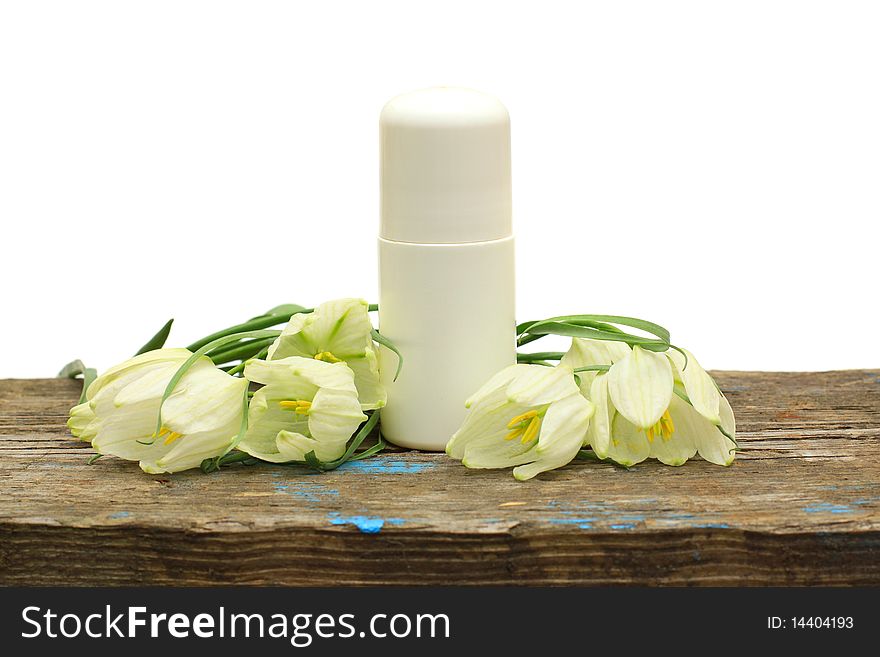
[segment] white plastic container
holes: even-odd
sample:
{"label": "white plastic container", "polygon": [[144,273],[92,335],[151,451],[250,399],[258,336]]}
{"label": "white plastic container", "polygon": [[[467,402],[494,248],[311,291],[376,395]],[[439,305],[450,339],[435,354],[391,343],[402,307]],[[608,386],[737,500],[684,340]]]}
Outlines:
{"label": "white plastic container", "polygon": [[510,142],[508,111],[495,97],[471,90],[445,87],[406,93],[391,100],[381,112],[381,224],[379,242],[380,279],[379,310],[380,332],[395,343],[404,356],[404,367],[396,383],[393,379],[397,363],[395,354],[384,347],[380,349],[381,376],[388,393],[388,404],[381,412],[382,435],[399,446],[427,450],[441,451],[465,417],[465,400],[500,369],[515,363],[514,246],[511,225]]}

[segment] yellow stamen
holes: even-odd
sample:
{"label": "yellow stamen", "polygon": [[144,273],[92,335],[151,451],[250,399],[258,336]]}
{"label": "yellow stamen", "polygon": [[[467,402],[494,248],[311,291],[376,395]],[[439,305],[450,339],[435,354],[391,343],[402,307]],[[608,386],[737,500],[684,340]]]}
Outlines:
{"label": "yellow stamen", "polygon": [[646,435],[648,442],[653,442],[655,436],[661,436],[664,441],[670,440],[675,428],[671,417],[668,410],[663,413],[663,414],[659,420],[652,426],[645,430]]}
{"label": "yellow stamen", "polygon": [[538,434],[541,423],[541,418],[536,416],[531,419],[531,420],[524,432],[521,441],[524,444],[531,442]]}
{"label": "yellow stamen", "polygon": [[509,432],[505,437],[505,440],[512,440],[519,437],[526,429],[519,427]]}
{"label": "yellow stamen", "polygon": [[278,403],[280,407],[286,410],[292,410],[297,414],[304,415],[308,415],[311,407],[311,402],[303,400],[283,400]]}
{"label": "yellow stamen", "polygon": [[164,444],[168,445],[183,436],[181,433],[173,432],[166,427],[162,427],[159,431],[154,433],[151,437],[155,439],[165,437]]}
{"label": "yellow stamen", "polygon": [[521,424],[527,420],[530,420],[538,415],[538,410],[531,410],[517,416],[510,420],[507,426],[510,429],[512,429],[518,425]]}
{"label": "yellow stamen", "polygon": [[675,430],[673,422],[668,410],[663,415],[660,420],[661,431],[664,441],[668,441],[671,437]]}
{"label": "yellow stamen", "polygon": [[331,352],[327,351],[323,351],[315,355],[314,359],[321,361],[332,363],[343,362],[338,358]]}
{"label": "yellow stamen", "polygon": [[182,437],[182,433],[172,432],[169,431],[167,437],[164,441],[164,445],[169,445],[178,439]]}

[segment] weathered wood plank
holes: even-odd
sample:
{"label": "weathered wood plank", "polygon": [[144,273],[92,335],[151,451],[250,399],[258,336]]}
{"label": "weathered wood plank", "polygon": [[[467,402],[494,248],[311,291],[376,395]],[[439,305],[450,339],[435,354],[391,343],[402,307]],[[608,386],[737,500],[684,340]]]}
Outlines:
{"label": "weathered wood plank", "polygon": [[297,585],[365,584],[880,584],[880,370],[818,373],[714,373],[737,413],[742,454],[727,470],[697,460],[675,469],[650,462],[625,470],[601,463],[581,462],[521,484],[504,471],[470,471],[441,455],[408,452],[388,454],[320,475],[281,466],[238,467],[210,475],[146,476],[134,464],[108,458],[86,466],[89,449],[66,434],[66,412],[79,394],[78,382],[59,380],[0,380],[0,584],[274,584]]}

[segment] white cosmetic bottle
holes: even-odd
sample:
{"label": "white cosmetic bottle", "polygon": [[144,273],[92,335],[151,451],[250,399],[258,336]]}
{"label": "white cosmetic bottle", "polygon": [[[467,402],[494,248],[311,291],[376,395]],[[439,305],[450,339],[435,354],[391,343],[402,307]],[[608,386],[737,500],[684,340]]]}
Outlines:
{"label": "white cosmetic bottle", "polygon": [[379,350],[381,375],[388,394],[388,404],[380,411],[383,436],[399,446],[440,452],[465,418],[465,400],[500,369],[515,363],[514,246],[511,225],[510,134],[508,111],[495,97],[472,90],[442,87],[403,94],[389,101],[381,112],[381,225],[379,241],[379,331],[397,345],[405,360],[399,377],[395,382],[396,355],[384,347]]}

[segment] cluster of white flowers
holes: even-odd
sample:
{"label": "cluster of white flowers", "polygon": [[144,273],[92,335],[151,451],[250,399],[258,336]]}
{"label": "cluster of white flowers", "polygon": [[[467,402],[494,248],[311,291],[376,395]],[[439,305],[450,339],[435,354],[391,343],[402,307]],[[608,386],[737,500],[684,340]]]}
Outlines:
{"label": "cluster of white flowers", "polygon": [[447,446],[447,453],[471,468],[499,468],[515,466],[512,474],[521,481],[571,462],[583,448],[591,447],[595,455],[629,467],[650,457],[669,465],[681,465],[696,454],[713,463],[729,466],[735,455],[735,422],[731,408],[711,377],[689,352],[671,349],[660,353],[614,341],[573,338],[571,347],[555,367],[533,364],[511,365],[491,380],[468,401],[469,415]]}
{"label": "cluster of white flowers", "polygon": [[[193,354],[188,349],[158,349],[139,355],[103,373],[87,388],[85,401],[71,409],[68,425],[74,435],[91,443],[97,453],[138,461],[143,470],[150,473],[175,472],[199,466],[204,459],[222,456],[234,447],[262,460],[277,462],[302,461],[310,451],[323,462],[343,456],[348,440],[367,416],[362,412],[383,407],[387,396],[380,382],[367,302],[355,299],[342,299],[323,304],[310,313],[294,315],[270,348],[266,359],[249,360],[240,378],[219,370],[207,356],[200,357],[187,369],[163,403],[163,397],[170,380]],[[251,382],[263,384],[246,405],[244,401]],[[162,423],[157,431],[156,422],[161,412]]]}

